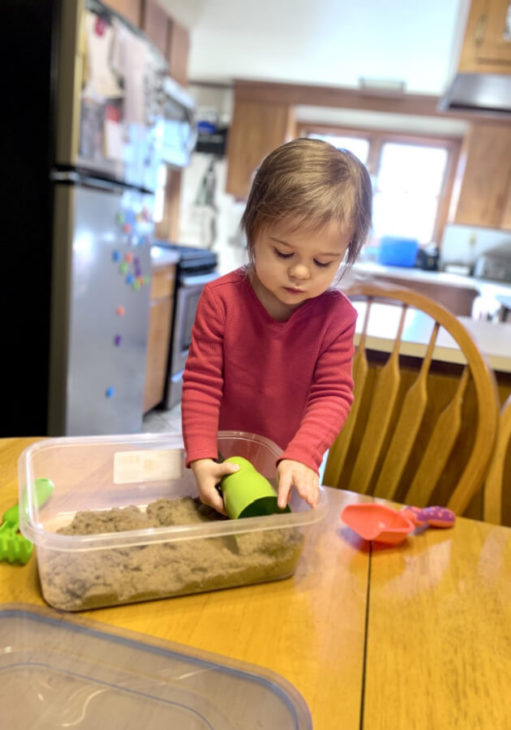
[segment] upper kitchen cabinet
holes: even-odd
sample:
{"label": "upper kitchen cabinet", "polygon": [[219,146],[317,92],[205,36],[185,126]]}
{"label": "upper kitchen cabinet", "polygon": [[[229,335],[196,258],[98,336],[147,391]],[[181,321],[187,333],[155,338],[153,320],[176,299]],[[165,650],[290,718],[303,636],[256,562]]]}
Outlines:
{"label": "upper kitchen cabinet", "polygon": [[269,103],[244,97],[242,84],[237,84],[235,88],[233,115],[228,137],[227,157],[228,161],[226,185],[226,192],[244,201],[248,196],[254,172],[264,157],[275,148],[294,137],[296,130],[294,108],[286,103]]}
{"label": "upper kitchen cabinet", "polygon": [[485,124],[481,123],[472,125],[464,141],[462,149],[450,214],[451,221],[458,224],[479,226],[497,229],[511,229],[511,124]]}
{"label": "upper kitchen cabinet", "polygon": [[141,27],[145,34],[154,44],[165,57],[167,53],[168,33],[169,17],[163,8],[154,0],[143,0],[142,6],[141,23]]}
{"label": "upper kitchen cabinet", "polygon": [[142,15],[142,0],[104,0],[104,4],[119,14],[128,21],[135,27],[140,27]]}
{"label": "upper kitchen cabinet", "polygon": [[486,73],[511,73],[511,0],[472,0],[469,10],[459,62],[459,70],[463,72]]}
{"label": "upper kitchen cabinet", "polygon": [[105,0],[105,5],[118,13],[136,27],[140,28],[166,59],[169,67],[169,75],[181,85],[186,86],[188,82],[189,34],[188,30],[174,20],[156,0]]}
{"label": "upper kitchen cabinet", "polygon": [[165,57],[168,63],[170,76],[181,85],[186,86],[188,82],[189,31],[178,23],[171,17],[166,12],[156,0],[143,0],[142,4],[141,23],[142,30],[161,52]]}
{"label": "upper kitchen cabinet", "polygon": [[169,73],[171,77],[185,87],[188,83],[188,62],[190,42],[190,36],[189,31],[175,20],[169,19],[168,28],[167,54],[167,59],[169,66]]}

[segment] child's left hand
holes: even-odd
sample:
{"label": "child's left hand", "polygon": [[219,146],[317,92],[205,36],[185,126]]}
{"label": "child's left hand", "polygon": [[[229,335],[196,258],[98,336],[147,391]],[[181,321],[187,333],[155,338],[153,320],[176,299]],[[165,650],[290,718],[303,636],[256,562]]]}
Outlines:
{"label": "child's left hand", "polygon": [[278,464],[277,471],[278,499],[278,507],[285,508],[288,502],[290,490],[293,486],[298,493],[307,503],[312,508],[316,507],[319,499],[319,478],[317,472],[302,463],[288,459],[284,459]]}

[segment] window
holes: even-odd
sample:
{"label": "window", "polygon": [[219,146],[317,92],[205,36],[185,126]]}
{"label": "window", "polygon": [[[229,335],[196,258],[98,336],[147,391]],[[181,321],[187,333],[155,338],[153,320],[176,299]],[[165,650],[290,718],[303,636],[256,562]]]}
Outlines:
{"label": "window", "polygon": [[440,147],[429,147],[391,142],[382,144],[379,168],[374,185],[373,216],[373,229],[377,238],[387,234],[418,239],[422,244],[433,240],[435,222],[447,164],[447,151]]}
{"label": "window", "polygon": [[391,133],[356,130],[345,134],[343,129],[306,129],[305,134],[310,137],[323,139],[337,147],[350,150],[368,167],[373,183],[373,234],[378,239],[385,234],[419,239],[419,243],[438,242],[446,222],[447,210],[460,143],[457,139],[431,138]]}
{"label": "window", "polygon": [[321,139],[329,143],[338,148],[343,148],[348,150],[358,157],[366,166],[368,164],[370,144],[369,140],[364,138],[348,136],[340,136],[316,134],[312,133],[307,136],[316,139]]}

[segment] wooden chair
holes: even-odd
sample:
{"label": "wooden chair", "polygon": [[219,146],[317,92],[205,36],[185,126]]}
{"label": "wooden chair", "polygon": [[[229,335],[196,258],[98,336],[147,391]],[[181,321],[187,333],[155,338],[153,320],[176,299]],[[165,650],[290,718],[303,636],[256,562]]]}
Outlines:
{"label": "wooden chair", "polygon": [[[408,289],[354,282],[345,292],[360,310],[362,324],[353,364],[354,402],[344,427],[329,452],[323,480],[324,484],[418,506],[437,504],[447,506],[460,515],[465,511],[472,497],[482,488],[494,446],[498,424],[498,400],[495,378],[468,331],[453,314],[430,298]],[[370,323],[375,310],[377,316],[385,316],[385,329],[391,319],[396,321],[395,337],[389,355],[369,349]],[[403,340],[403,331],[415,318],[424,320],[431,328],[431,335],[417,357],[417,346],[411,346]],[[447,364],[435,358],[435,348],[441,328],[445,329],[459,348],[459,364]],[[381,307],[382,302],[393,307]]]}
{"label": "wooden chair", "polygon": [[511,526],[511,396],[509,396],[503,406],[500,414],[499,428],[496,445],[485,484],[484,495],[484,517],[485,521]]}

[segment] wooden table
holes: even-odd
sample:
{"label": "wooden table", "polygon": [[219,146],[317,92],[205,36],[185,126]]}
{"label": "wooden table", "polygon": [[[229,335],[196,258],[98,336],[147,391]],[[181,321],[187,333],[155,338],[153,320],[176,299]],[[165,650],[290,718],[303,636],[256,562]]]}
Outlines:
{"label": "wooden table", "polygon": [[[277,671],[299,689],[310,709],[316,730],[409,730],[434,730],[446,728],[508,730],[511,726],[511,704],[507,698],[511,675],[511,530],[459,517],[453,531],[427,530],[395,548],[369,547],[338,521],[343,505],[368,499],[361,495],[328,489],[330,508],[328,518],[313,529],[295,576],[285,581],[216,592],[85,612],[81,616],[230,657]],[[0,563],[0,602],[43,603],[38,587],[36,560],[23,567]],[[30,439],[0,439],[0,511],[16,501],[16,460]]]}
{"label": "wooden table", "polygon": [[[361,498],[357,495],[329,489],[331,509],[327,518],[314,527],[294,577],[283,581],[209,593],[84,612],[79,615],[123,628],[141,632],[271,669],[289,680],[304,697],[313,717],[315,730],[358,730],[362,687],[367,579],[369,564],[369,551],[359,549],[360,540],[346,540],[341,537],[339,515],[344,505]],[[38,586],[36,561],[33,557],[25,567],[0,563],[0,603],[19,602],[44,605]],[[21,450],[34,439],[0,439],[0,514],[17,500],[17,482],[16,463]]]}
{"label": "wooden table", "polygon": [[406,547],[371,550],[366,661],[363,729],[371,730],[433,730],[446,728],[504,730],[511,728],[511,703],[508,696],[511,683],[511,529],[458,517],[454,529],[444,531],[428,529],[420,535],[408,538]]}

